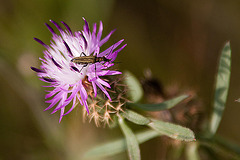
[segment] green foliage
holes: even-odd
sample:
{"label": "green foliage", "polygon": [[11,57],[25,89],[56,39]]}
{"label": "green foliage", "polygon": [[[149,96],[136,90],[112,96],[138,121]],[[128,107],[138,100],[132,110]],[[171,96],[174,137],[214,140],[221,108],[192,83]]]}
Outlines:
{"label": "green foliage", "polygon": [[240,158],[240,146],[235,143],[228,140],[220,136],[215,136],[214,138],[214,142],[220,146],[221,146],[226,149],[234,153],[234,154],[238,155],[238,158]]}
{"label": "green foliage", "polygon": [[187,160],[200,160],[199,154],[198,151],[198,145],[199,147],[198,143],[189,143],[188,145],[187,143],[187,147],[186,154]]}
{"label": "green foliage", "polygon": [[141,125],[146,125],[150,123],[151,121],[147,118],[131,110],[127,110],[122,113],[120,114],[130,121],[136,124]]}
{"label": "green foliage", "polygon": [[219,64],[217,77],[216,80],[215,95],[213,107],[213,111],[211,119],[209,123],[209,130],[212,135],[214,135],[216,132],[221,121],[227,98],[230,80],[231,66],[231,53],[230,42],[227,42],[224,47],[222,51]]}
{"label": "green foliage", "polygon": [[[121,128],[124,134],[126,139],[120,139],[101,145],[90,150],[85,154],[85,158],[104,157],[114,155],[128,149],[128,152],[130,159],[140,159],[140,153],[139,144],[156,137],[157,136],[165,135],[175,139],[187,141],[194,141],[195,139],[194,133],[190,129],[177,125],[171,123],[154,120],[148,118],[140,114],[128,109],[127,109],[118,116],[118,121]],[[153,130],[145,131],[141,132],[135,135],[127,125],[122,117],[123,117],[132,122],[138,125],[145,125],[151,128]],[[188,97],[188,95],[183,95],[173,99],[162,103],[165,105],[159,105],[164,107],[158,108],[170,108],[184,99]],[[150,107],[154,107],[151,104]]]}
{"label": "green foliage", "polygon": [[176,139],[186,141],[195,141],[195,137],[193,132],[189,129],[181,126],[166,122],[156,120],[152,120],[152,122],[147,125],[161,134],[164,135],[165,135],[174,139]]}
{"label": "green foliage", "polygon": [[[95,147],[91,149],[85,154],[85,158],[91,158],[102,157],[111,156],[122,152],[126,150],[127,149],[126,140],[125,138],[121,138],[101,145]],[[159,133],[153,130],[145,130],[135,134],[136,137],[139,144],[143,143],[147,141],[160,135]]]}
{"label": "green foliage", "polygon": [[128,110],[122,115],[125,117],[130,121],[136,124],[145,125],[146,125],[158,132],[162,135],[165,135],[172,138],[185,141],[194,141],[195,139],[194,133],[189,129],[178,125],[166,122],[155,120],[151,119],[151,120],[133,111]]}
{"label": "green foliage", "polygon": [[132,103],[127,103],[127,105],[128,105],[132,108],[140,109],[146,111],[159,111],[169,109],[173,107],[185,99],[189,97],[189,95],[183,95],[179,96],[175,98],[165,101],[161,103],[153,104],[148,104]]}
{"label": "green foliage", "polygon": [[[94,148],[90,150],[85,154],[85,158],[103,157],[108,156],[114,155],[123,151],[127,149],[128,148],[129,157],[135,159],[139,158],[140,154],[139,148],[138,145],[139,144],[156,137],[157,136],[165,135],[175,139],[187,141],[194,141],[195,139],[194,134],[190,129],[177,125],[166,122],[164,122],[156,120],[151,120],[147,118],[142,115],[130,110],[126,110],[123,114],[122,112],[121,115],[118,121],[121,128],[124,134],[126,139],[120,139],[101,145]],[[134,134],[131,130],[126,124],[121,116],[125,117],[126,118],[130,121],[136,124],[141,125],[145,125],[149,127],[154,130],[149,130],[141,132],[135,135]]]}
{"label": "green foliage", "polygon": [[125,73],[124,71],[125,79],[125,83],[128,85],[129,89],[128,93],[130,97],[130,98],[133,102],[137,102],[138,101],[142,98],[143,94],[143,90],[141,86],[141,85],[137,79],[134,75],[127,71]]}
{"label": "green foliage", "polygon": [[240,159],[240,147],[237,145],[227,140],[216,135],[216,132],[218,128],[222,118],[223,113],[225,108],[228,92],[230,80],[231,66],[231,53],[230,42],[227,42],[224,47],[221,53],[220,60],[218,68],[218,73],[216,79],[215,91],[215,95],[213,105],[213,112],[211,116],[211,118],[209,122],[209,126],[208,130],[204,134],[199,137],[199,145],[200,145],[215,152],[216,154],[226,158],[227,159]]}
{"label": "green foliage", "polygon": [[230,141],[218,136],[212,136],[214,137],[201,138],[199,141],[199,145],[200,143],[201,147],[204,147],[213,151],[214,154],[219,155],[225,159],[229,159],[238,160],[240,159],[240,147],[237,145],[231,142]]}
{"label": "green foliage", "polygon": [[119,124],[122,131],[126,139],[126,142],[128,150],[129,159],[132,160],[140,160],[141,158],[140,154],[140,150],[138,142],[136,137],[132,131],[126,124],[127,123],[125,123],[123,118],[119,116]]}
{"label": "green foliage", "polygon": [[[178,125],[149,118],[143,115],[127,109],[119,115],[118,120],[120,127],[125,135],[125,139],[123,138],[97,147],[87,152],[86,157],[101,156],[108,156],[116,154],[128,149],[128,152],[130,159],[140,159],[140,153],[139,144],[156,137],[164,135],[170,137],[174,139],[185,141],[196,141],[195,136],[193,132],[189,129]],[[186,158],[189,159],[199,160],[200,158],[198,150],[199,147],[205,147],[217,153],[220,152],[222,156],[228,158],[239,159],[238,153],[240,153],[239,146],[236,145],[224,139],[215,137],[215,134],[220,123],[226,103],[228,92],[230,80],[231,62],[231,53],[230,44],[231,43],[227,42],[224,47],[221,54],[216,81],[214,102],[213,105],[213,113],[211,118],[209,122],[209,130],[199,137],[198,142],[188,143],[185,145],[186,149]],[[181,96],[174,98],[158,104],[149,104],[131,103],[127,103],[127,106],[131,108],[144,110],[145,111],[159,111],[171,108],[185,99],[189,97],[189,95],[181,95]],[[143,94],[140,85],[134,77],[129,73],[127,73],[129,78],[126,82],[129,86],[133,86],[130,90],[130,95],[133,101],[135,102],[140,100]],[[138,125],[144,125],[152,129],[134,134],[130,128],[126,124],[123,117],[132,122]],[[137,89],[141,93],[137,95],[136,94]]]}

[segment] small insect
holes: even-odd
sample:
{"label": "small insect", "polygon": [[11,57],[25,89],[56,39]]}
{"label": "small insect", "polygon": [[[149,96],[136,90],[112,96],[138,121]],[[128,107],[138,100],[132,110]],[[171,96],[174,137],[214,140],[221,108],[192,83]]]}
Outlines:
{"label": "small insect", "polygon": [[[81,57],[74,57],[71,61],[71,62],[81,65],[83,65],[82,69],[80,71],[89,64],[94,64],[98,62],[110,62],[110,59],[107,59],[104,55],[103,57],[91,56],[87,56],[83,51],[80,56]],[[95,69],[96,71],[96,67],[95,65]],[[82,56],[83,55],[85,56]]]}

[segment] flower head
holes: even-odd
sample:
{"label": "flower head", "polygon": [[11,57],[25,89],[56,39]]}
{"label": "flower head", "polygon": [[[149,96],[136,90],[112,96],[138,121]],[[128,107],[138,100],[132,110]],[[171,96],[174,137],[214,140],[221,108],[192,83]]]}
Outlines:
{"label": "flower head", "polygon": [[109,127],[113,127],[116,123],[116,116],[120,115],[119,114],[119,113],[124,112],[126,108],[125,104],[130,101],[127,93],[128,91],[128,86],[124,83],[125,79],[125,77],[120,75],[113,78],[109,77],[107,77],[108,82],[111,87],[110,89],[106,87],[105,87],[108,92],[111,93],[112,101],[109,101],[111,100],[105,98],[104,94],[100,94],[96,97],[93,97],[93,95],[90,95],[89,104],[89,113],[91,114],[88,114],[86,108],[83,108],[83,119],[84,121],[88,119],[90,123],[93,119],[97,127],[102,126],[103,124],[104,128],[107,124]]}
{"label": "flower head", "polygon": [[[44,87],[53,87],[53,90],[48,93],[44,98],[49,99],[45,102],[51,104],[45,110],[51,109],[52,107],[56,106],[52,113],[54,113],[61,109],[59,123],[63,116],[69,113],[74,109],[78,102],[82,105],[84,105],[88,113],[89,113],[87,101],[88,96],[93,92],[95,97],[97,96],[97,88],[99,88],[111,102],[111,98],[105,87],[110,88],[109,82],[102,80],[101,76],[121,74],[119,71],[108,70],[109,67],[113,66],[118,53],[126,46],[126,44],[118,49],[115,49],[124,41],[121,40],[114,44],[104,51],[100,51],[100,47],[107,42],[114,31],[111,31],[106,37],[102,39],[103,26],[101,20],[97,33],[97,24],[94,22],[92,33],[87,21],[83,18],[85,22],[82,31],[72,32],[70,28],[66,23],[62,22],[65,27],[65,30],[58,24],[52,20],[49,21],[59,30],[60,34],[57,34],[50,25],[46,24],[47,27],[52,34],[52,41],[50,41],[50,45],[47,45],[39,39],[33,38],[47,49],[43,51],[44,55],[44,58],[40,58],[41,62],[40,70],[32,66],[31,69],[36,72],[42,81],[49,83],[49,86]],[[72,101],[72,105],[69,110],[65,111],[66,106]],[[72,60],[77,57],[81,57],[76,61]]]}

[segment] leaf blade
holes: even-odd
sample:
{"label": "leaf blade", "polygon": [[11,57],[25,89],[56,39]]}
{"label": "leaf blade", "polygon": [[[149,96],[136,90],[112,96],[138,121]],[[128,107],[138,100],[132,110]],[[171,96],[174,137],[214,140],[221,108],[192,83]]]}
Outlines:
{"label": "leaf blade", "polygon": [[132,131],[127,125],[124,121],[124,119],[123,118],[119,116],[119,124],[122,131],[126,139],[127,146],[128,150],[128,153],[130,160],[140,160],[141,158],[139,145],[137,139]]}
{"label": "leaf blade", "polygon": [[124,71],[125,78],[126,76],[125,81],[125,83],[128,85],[129,89],[128,93],[132,101],[135,102],[139,101],[143,96],[143,90],[141,85],[135,76],[131,73],[127,71],[125,73]]}
{"label": "leaf blade", "polygon": [[133,108],[140,109],[146,111],[159,111],[169,109],[173,107],[185,99],[189,97],[189,95],[183,95],[176,97],[172,99],[165,101],[161,103],[155,104],[148,104],[132,103],[128,103],[126,104]]}
{"label": "leaf blade", "polygon": [[199,144],[197,143],[188,143],[186,147],[186,159],[189,160],[200,160],[199,154],[198,151]]}
{"label": "leaf blade", "polygon": [[[103,157],[112,156],[116,154],[120,153],[126,150],[127,146],[126,143],[125,138],[119,138],[119,139],[103,144],[95,147],[86,152],[86,153],[84,156],[84,158],[90,158]],[[157,131],[151,130],[148,129],[137,133],[136,136],[137,139],[139,143],[140,144],[145,142],[160,135]]]}
{"label": "leaf blade", "polygon": [[194,133],[190,129],[183,127],[179,125],[174,124],[167,122],[160,121],[156,120],[152,120],[152,122],[148,124],[149,127],[155,130],[161,134],[165,135],[174,139],[182,140],[183,141],[196,141]]}
{"label": "leaf blade", "polygon": [[136,124],[141,125],[146,125],[150,123],[151,121],[147,118],[131,110],[128,109],[126,110],[120,114],[130,121]]}
{"label": "leaf blade", "polygon": [[231,68],[231,53],[230,42],[227,42],[224,47],[222,51],[219,63],[217,78],[216,77],[215,93],[213,107],[213,111],[209,124],[209,129],[211,134],[214,135],[216,132],[220,123],[224,111],[227,98],[230,80]]}

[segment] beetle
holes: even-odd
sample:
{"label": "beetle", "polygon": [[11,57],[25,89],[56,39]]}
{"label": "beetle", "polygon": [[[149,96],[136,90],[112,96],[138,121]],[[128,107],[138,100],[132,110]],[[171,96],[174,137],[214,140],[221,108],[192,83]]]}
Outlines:
{"label": "beetle", "polygon": [[[71,59],[71,62],[81,65],[83,65],[82,69],[79,71],[82,72],[80,71],[89,64],[94,64],[98,62],[110,62],[110,59],[107,59],[104,55],[103,57],[91,56],[87,56],[83,51],[79,57],[73,57],[75,58]],[[95,69],[96,71],[96,67],[95,65]],[[83,55],[85,56],[82,56]]]}
{"label": "beetle", "polygon": [[[83,66],[85,67],[89,64],[93,64],[95,63],[104,61],[105,62],[109,62],[110,60],[111,59],[107,59],[104,55],[103,57],[91,56],[86,56],[86,55],[83,51],[80,56],[81,57],[75,57],[70,61],[77,64],[85,65]],[[83,55],[85,56],[82,56]]]}
{"label": "beetle", "polygon": [[[111,62],[111,60],[106,58],[105,56],[100,57],[94,56],[92,55],[88,56],[83,52],[82,52],[79,57],[75,57],[71,59],[71,62],[81,65],[83,65],[83,66],[80,71],[81,73],[81,70],[89,64],[95,64],[95,75],[96,73],[96,64],[94,63],[101,62]],[[74,56],[73,55],[70,48],[66,42],[64,40],[63,42],[67,50],[70,54],[70,55]],[[110,54],[113,50],[114,46],[112,46],[111,52],[109,52]]]}

